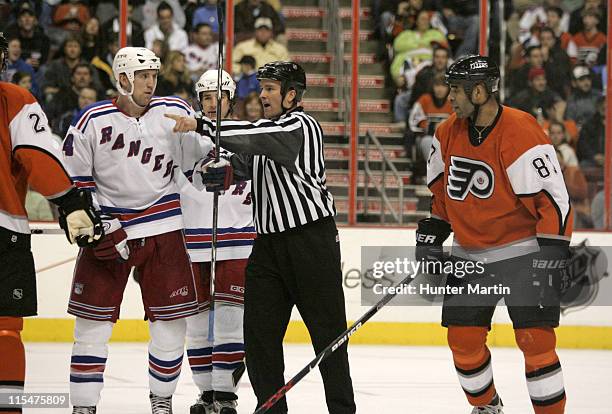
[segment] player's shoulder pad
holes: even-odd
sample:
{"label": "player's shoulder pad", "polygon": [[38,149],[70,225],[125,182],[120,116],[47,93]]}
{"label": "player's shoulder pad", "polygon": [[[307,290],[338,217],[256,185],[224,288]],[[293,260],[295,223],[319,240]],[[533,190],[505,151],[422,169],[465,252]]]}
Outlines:
{"label": "player's shoulder pad", "polygon": [[512,162],[526,152],[532,148],[539,145],[552,145],[551,141],[537,121],[531,114],[517,109],[504,106],[502,115],[499,121],[502,125],[503,133],[503,150],[509,158],[507,161]]}
{"label": "player's shoulder pad", "polygon": [[183,99],[177,96],[172,96],[162,97],[154,96],[150,102],[150,108],[152,108],[160,106],[164,106],[169,109],[176,108],[180,115],[193,115],[195,111],[189,103]]}
{"label": "player's shoulder pad", "polygon": [[446,141],[453,132],[460,132],[455,130],[462,127],[462,123],[464,120],[457,118],[456,113],[453,112],[448,118],[443,121],[437,126],[435,131],[435,135],[439,142]]}
{"label": "player's shoulder pad", "polygon": [[89,122],[89,120],[105,114],[111,112],[117,112],[118,110],[111,100],[103,100],[91,104],[82,109],[72,120],[71,125],[83,132]]}
{"label": "player's shoulder pad", "polygon": [[37,103],[36,98],[26,89],[14,84],[5,82],[0,82],[0,95],[6,98],[8,103],[7,108],[10,121],[18,114],[25,105]]}

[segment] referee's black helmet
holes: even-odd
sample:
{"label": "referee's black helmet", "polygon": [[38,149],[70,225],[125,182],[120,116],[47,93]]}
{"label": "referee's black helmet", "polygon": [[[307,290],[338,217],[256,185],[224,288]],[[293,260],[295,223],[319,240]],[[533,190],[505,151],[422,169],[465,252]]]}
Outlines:
{"label": "referee's black helmet", "polygon": [[258,69],[257,78],[259,81],[266,79],[280,81],[281,83],[281,94],[283,98],[290,89],[294,89],[296,93],[296,102],[300,101],[306,88],[306,75],[304,69],[298,64],[294,62],[280,61],[274,61],[266,64]]}

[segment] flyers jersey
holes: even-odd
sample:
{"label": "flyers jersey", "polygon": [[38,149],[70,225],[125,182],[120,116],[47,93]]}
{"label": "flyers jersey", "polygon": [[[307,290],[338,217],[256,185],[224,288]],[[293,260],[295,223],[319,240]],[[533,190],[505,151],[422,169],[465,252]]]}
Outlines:
{"label": "flyers jersey", "polygon": [[35,98],[25,89],[9,83],[0,82],[0,183],[0,227],[19,233],[30,233],[25,206],[25,198],[28,185],[49,199],[61,196],[72,188],[71,180],[60,162],[61,156],[61,148],[59,142],[53,137],[45,114]]}
{"label": "flyers jersey", "polygon": [[501,260],[538,251],[537,237],[570,240],[572,227],[572,213],[568,194],[554,148],[548,138],[532,116],[519,110],[507,107],[499,107],[502,111],[494,127],[480,145],[473,145],[469,138],[468,119],[458,119],[454,113],[436,129],[428,162],[427,175],[428,185],[433,194],[431,216],[450,222],[454,235],[454,253],[462,257],[465,252],[472,258],[486,251],[487,260]]}

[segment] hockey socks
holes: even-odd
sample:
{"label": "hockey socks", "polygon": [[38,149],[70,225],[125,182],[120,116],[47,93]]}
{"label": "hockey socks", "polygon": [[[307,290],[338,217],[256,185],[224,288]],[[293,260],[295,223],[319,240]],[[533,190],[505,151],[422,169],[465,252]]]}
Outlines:
{"label": "hockey socks", "polygon": [[149,345],[149,383],[152,394],[159,397],[171,397],[176,388],[181,369],[184,350],[184,346],[186,331],[186,326],[185,319],[175,319],[177,320],[165,321],[160,320],[149,323],[149,327],[151,338]]}
{"label": "hockey socks", "polygon": [[[23,328],[23,319],[12,317],[0,317],[0,353],[3,361],[0,365],[0,393],[8,393],[14,395],[18,395],[23,393],[25,374],[25,352],[20,333]],[[13,414],[22,413],[21,408],[17,408],[13,405],[5,405],[0,404],[0,412],[4,413]]]}
{"label": "hockey socks", "polygon": [[489,350],[486,346],[487,327],[473,327],[449,326],[447,336],[448,343],[453,355],[453,359],[460,383],[464,391],[469,402],[473,406],[484,406],[492,402],[497,395],[493,379],[493,373],[491,363],[491,355]]}
{"label": "hockey socks", "polygon": [[536,328],[516,329],[515,334],[516,341],[524,356],[527,386],[534,410],[536,414],[560,414],[564,413],[566,398],[561,366],[555,350],[556,344],[556,337],[553,328],[545,327]]}
{"label": "hockey socks", "polygon": [[108,354],[108,343],[112,332],[113,322],[95,321],[77,317],[75,324],[74,341],[71,358],[70,381],[70,399],[73,406],[92,407],[97,405],[100,399],[100,394],[103,387],[103,376]]}

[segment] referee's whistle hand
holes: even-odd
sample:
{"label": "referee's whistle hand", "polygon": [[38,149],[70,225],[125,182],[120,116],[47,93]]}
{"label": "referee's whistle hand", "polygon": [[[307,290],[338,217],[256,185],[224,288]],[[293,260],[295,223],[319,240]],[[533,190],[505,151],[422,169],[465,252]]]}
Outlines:
{"label": "referee's whistle hand", "polygon": [[191,117],[182,116],[174,114],[170,114],[166,113],[164,116],[175,121],[175,126],[174,124],[173,132],[184,132],[195,131],[197,127],[197,122],[195,118]]}

